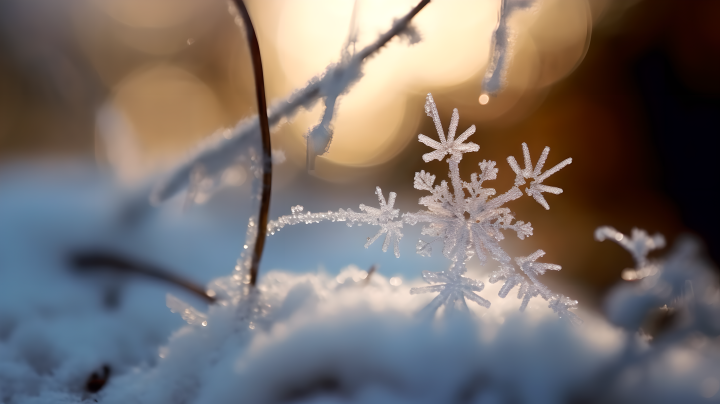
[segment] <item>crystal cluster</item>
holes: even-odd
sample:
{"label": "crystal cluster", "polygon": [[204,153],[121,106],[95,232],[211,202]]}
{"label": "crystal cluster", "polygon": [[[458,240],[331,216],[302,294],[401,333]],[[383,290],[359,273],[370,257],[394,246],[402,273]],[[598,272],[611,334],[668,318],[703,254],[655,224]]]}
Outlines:
{"label": "crystal cluster", "polygon": [[573,161],[569,158],[543,172],[549,151],[546,146],[534,168],[526,144],[522,143],[525,169],[521,169],[514,157],[508,157],[507,161],[516,175],[514,186],[503,194],[496,195],[496,189],[483,187],[484,182],[496,179],[498,170],[494,161],[479,162],[480,173],[471,173],[469,182],[463,181],[460,175],[459,165],[464,153],[477,152],[480,146],[467,140],[476,130],[474,125],[456,137],[459,120],[458,110],[454,109],[446,137],[432,94],[427,94],[425,113],[433,119],[439,140],[420,134],[419,141],[435,150],[423,155],[423,161],[444,160],[449,164],[450,183],[445,181],[435,184],[436,176],[423,171],[415,173],[414,188],[430,192],[418,202],[427,209],[412,213],[401,213],[393,207],[397,195],[391,191],[386,201],[379,186],[376,190],[380,204],[379,209],[360,205],[360,213],[350,209],[320,213],[304,212],[301,206],[293,207],[291,215],[283,216],[268,224],[268,232],[272,234],[287,225],[302,223],[315,223],[326,220],[347,222],[349,226],[356,224],[368,224],[380,227],[379,232],[366,243],[366,248],[384,234],[383,252],[393,243],[395,255],[399,257],[399,241],[403,235],[401,231],[404,225],[424,224],[422,234],[432,238],[417,242],[417,254],[429,256],[435,243],[442,243],[442,253],[452,262],[447,270],[439,272],[423,271],[423,277],[431,286],[410,289],[412,294],[435,292],[439,293],[422,312],[432,316],[443,305],[447,314],[457,311],[468,311],[467,299],[487,308],[491,303],[478,295],[484,288],[483,282],[465,277],[467,262],[475,255],[484,265],[490,257],[500,267],[491,274],[489,281],[493,283],[504,281],[499,296],[505,298],[514,287],[518,285],[518,298],[522,299],[520,310],[524,310],[532,297],[538,296],[546,300],[550,308],[560,316],[575,322],[580,320],[570,311],[578,302],[551,291],[537,279],[548,270],[561,270],[559,265],[535,262],[546,253],[540,249],[526,257],[511,258],[498,243],[504,239],[503,230],[513,230],[521,240],[533,234],[532,224],[517,220],[505,204],[523,196],[521,186],[526,185],[524,191],[546,209],[550,208],[542,193],[561,194],[563,189],[542,184],[544,180]]}

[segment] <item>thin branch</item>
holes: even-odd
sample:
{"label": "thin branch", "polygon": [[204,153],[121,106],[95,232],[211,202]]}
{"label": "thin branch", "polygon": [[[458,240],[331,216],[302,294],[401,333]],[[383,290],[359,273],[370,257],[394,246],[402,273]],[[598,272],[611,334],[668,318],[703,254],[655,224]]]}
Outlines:
{"label": "thin branch", "polygon": [[415,6],[410,12],[394,23],[390,30],[381,35],[376,41],[358,52],[357,57],[363,60],[375,53],[394,37],[404,31],[408,26],[410,22],[431,0],[423,0]]}
{"label": "thin branch", "polygon": [[272,161],[270,133],[262,63],[258,40],[250,17],[243,0],[233,0],[244,23],[247,38],[251,53],[255,83],[260,130],[262,138],[262,149],[263,169],[262,190],[258,223],[258,231],[254,246],[254,251],[251,263],[250,274],[250,285],[256,285],[259,264],[262,257],[266,236],[268,216],[270,202],[272,178]]}
{"label": "thin branch", "polygon": [[89,252],[83,252],[75,254],[70,257],[70,262],[72,266],[81,271],[90,271],[104,269],[137,274],[165,281],[180,287],[200,297],[209,303],[213,303],[217,300],[206,293],[204,288],[194,283],[168,271],[151,265],[124,258],[114,253],[103,251],[93,251]]}
{"label": "thin branch", "polygon": [[372,276],[376,271],[378,267],[378,265],[377,264],[373,264],[368,271],[367,275],[364,281],[364,285],[368,285]]}
{"label": "thin branch", "polygon": [[[170,171],[165,180],[157,185],[153,191],[151,198],[153,202],[158,203],[168,199],[186,187],[193,169],[198,166],[204,166],[207,176],[213,176],[234,163],[237,156],[250,146],[256,144],[260,133],[258,118],[255,116],[239,122],[231,131],[218,131],[201,144],[194,154]],[[291,118],[302,107],[308,108],[320,98],[326,95],[321,91],[324,85],[338,75],[331,70],[348,69],[347,64],[339,64],[332,67],[323,75],[312,80],[303,88],[295,91],[288,98],[273,105],[267,113],[269,126],[273,127],[285,119]],[[394,37],[405,30],[412,19],[431,1],[423,0],[406,15],[395,22],[391,28],[374,42],[354,55],[350,63],[362,62],[375,53]]]}

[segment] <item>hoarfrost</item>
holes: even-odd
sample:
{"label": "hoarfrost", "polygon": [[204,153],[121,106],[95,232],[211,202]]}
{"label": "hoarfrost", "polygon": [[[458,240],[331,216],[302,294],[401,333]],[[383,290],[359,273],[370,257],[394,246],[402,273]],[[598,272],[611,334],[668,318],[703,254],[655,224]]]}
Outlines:
{"label": "hoarfrost", "polygon": [[493,33],[489,60],[485,75],[482,82],[482,89],[485,94],[491,95],[495,95],[502,90],[505,85],[505,77],[508,65],[512,56],[513,36],[511,31],[508,26],[508,18],[514,11],[531,7],[536,0],[502,0],[497,26]]}

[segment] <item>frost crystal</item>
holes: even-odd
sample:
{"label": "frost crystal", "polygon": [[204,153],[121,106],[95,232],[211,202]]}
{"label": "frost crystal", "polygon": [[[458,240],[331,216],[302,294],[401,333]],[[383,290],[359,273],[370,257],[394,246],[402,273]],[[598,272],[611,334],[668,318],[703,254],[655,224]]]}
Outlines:
{"label": "frost crystal", "polygon": [[645,230],[634,228],[632,230],[631,237],[626,236],[612,227],[606,226],[596,228],[595,237],[597,241],[602,241],[606,239],[610,239],[615,241],[624,248],[631,253],[639,269],[640,269],[648,264],[647,255],[650,251],[665,247],[665,239],[661,234],[657,233],[651,237]]}
{"label": "frost crystal", "polygon": [[522,170],[512,156],[507,159],[516,176],[514,187],[497,196],[495,189],[483,187],[484,182],[497,178],[496,162],[483,160],[479,165],[480,173],[471,173],[469,183],[460,179],[459,164],[464,153],[479,151],[479,145],[466,140],[475,132],[475,125],[471,126],[456,138],[460,114],[454,109],[446,138],[433,97],[428,93],[425,106],[425,113],[433,119],[440,141],[421,134],[417,140],[435,150],[423,155],[423,161],[446,160],[449,166],[450,183],[443,181],[436,185],[436,176],[423,170],[414,174],[414,187],[431,193],[418,201],[427,209],[412,213],[399,214],[399,210],[393,209],[396,194],[391,192],[387,203],[380,189],[376,190],[381,208],[372,208],[360,204],[360,212],[341,209],[337,212],[315,213],[302,213],[303,207],[292,208],[292,215],[283,216],[267,224],[270,235],[287,225],[302,223],[314,223],[326,220],[347,222],[350,226],[356,223],[365,223],[381,227],[378,233],[365,244],[366,248],[385,233],[383,252],[393,242],[395,255],[399,257],[399,243],[403,224],[415,225],[423,222],[422,234],[431,237],[430,241],[419,240],[415,251],[421,255],[430,256],[434,242],[441,242],[443,255],[453,262],[446,271],[436,272],[423,271],[423,277],[431,286],[410,289],[412,294],[440,292],[422,312],[432,316],[443,305],[448,315],[456,310],[468,311],[467,298],[484,307],[490,307],[490,302],[478,295],[484,288],[483,282],[465,277],[466,263],[475,255],[483,264],[489,258],[499,263],[499,269],[491,273],[490,282],[505,281],[498,295],[504,299],[514,287],[518,286],[518,298],[522,299],[520,310],[524,310],[532,297],[539,296],[548,302],[548,306],[560,316],[575,322],[580,320],[570,311],[578,302],[552,292],[537,279],[548,270],[561,270],[559,265],[535,262],[546,253],[540,249],[528,256],[515,258],[516,270],[510,257],[498,243],[504,239],[503,230],[513,230],[521,240],[533,234],[531,223],[516,220],[505,204],[521,197],[523,193],[519,187],[530,181],[525,192],[548,210],[549,206],[542,193],[560,194],[562,189],[541,184],[550,176],[572,162],[570,157],[547,171],[541,172],[550,151],[546,146],[534,168],[526,143],[522,143],[525,166]]}

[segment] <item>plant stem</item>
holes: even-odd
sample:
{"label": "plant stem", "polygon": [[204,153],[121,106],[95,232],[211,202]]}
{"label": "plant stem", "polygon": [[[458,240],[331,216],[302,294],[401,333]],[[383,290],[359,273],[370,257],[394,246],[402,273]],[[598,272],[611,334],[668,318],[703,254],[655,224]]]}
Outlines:
{"label": "plant stem", "polygon": [[132,259],[126,258],[115,253],[101,250],[93,250],[76,253],[72,255],[69,260],[71,265],[79,271],[88,271],[104,269],[128,273],[134,273],[165,281],[183,288],[210,303],[214,303],[216,298],[207,294],[204,288],[173,273],[155,266],[139,262]]}
{"label": "plant stem", "polygon": [[259,123],[261,132],[263,153],[262,152],[263,166],[262,189],[258,222],[258,230],[251,262],[250,275],[250,286],[256,285],[259,264],[263,253],[266,236],[268,216],[270,202],[272,178],[272,166],[270,132],[267,111],[267,105],[264,84],[264,78],[260,50],[258,40],[248,12],[243,0],[233,0],[243,21],[251,54],[256,93]]}

